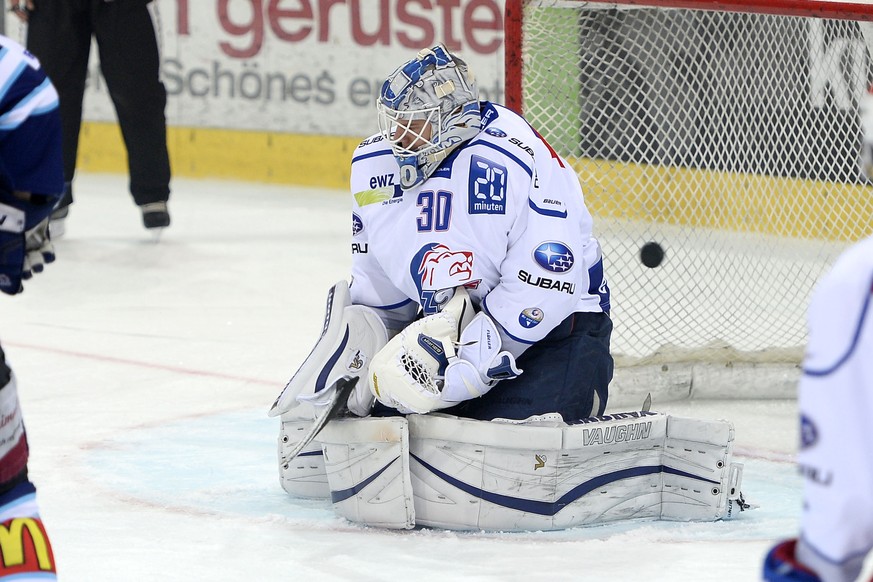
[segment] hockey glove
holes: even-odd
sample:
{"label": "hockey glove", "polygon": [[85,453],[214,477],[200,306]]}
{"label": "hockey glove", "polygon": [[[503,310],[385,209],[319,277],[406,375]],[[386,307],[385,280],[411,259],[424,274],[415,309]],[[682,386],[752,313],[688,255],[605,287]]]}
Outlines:
{"label": "hockey glove", "polygon": [[22,281],[24,277],[26,248],[25,241],[25,211],[6,204],[0,203],[0,292],[13,295],[23,291]]}
{"label": "hockey glove", "polygon": [[448,407],[450,403],[442,401],[443,376],[451,358],[456,356],[455,346],[461,330],[472,320],[475,311],[467,293],[463,288],[458,288],[440,312],[427,316],[412,323],[391,339],[376,355],[370,365],[370,387],[379,402],[402,413],[425,413]]}
{"label": "hockey glove", "polygon": [[403,413],[425,413],[450,407],[462,401],[483,395],[501,379],[515,377],[520,373],[511,354],[501,351],[501,343],[495,323],[484,314],[476,315],[466,291],[462,288],[457,288],[453,297],[440,312],[414,322],[392,339],[374,358],[370,368],[371,388],[380,402]]}
{"label": "hockey glove", "polygon": [[507,351],[501,351],[502,342],[495,322],[481,311],[461,333],[457,357],[451,360],[445,371],[445,377],[442,398],[444,402],[454,404],[484,395],[500,380],[511,379],[521,374],[522,370],[518,369],[513,355]]}
{"label": "hockey glove", "polygon": [[821,582],[819,576],[798,562],[795,556],[796,539],[792,539],[781,542],[770,550],[766,556],[763,568],[763,580],[770,582]]}
{"label": "hockey glove", "polygon": [[55,261],[55,254],[53,246],[50,239],[49,228],[49,218],[47,218],[25,233],[25,247],[26,253],[23,264],[22,277],[24,280],[31,278],[33,273],[41,273],[44,269],[44,265]]}

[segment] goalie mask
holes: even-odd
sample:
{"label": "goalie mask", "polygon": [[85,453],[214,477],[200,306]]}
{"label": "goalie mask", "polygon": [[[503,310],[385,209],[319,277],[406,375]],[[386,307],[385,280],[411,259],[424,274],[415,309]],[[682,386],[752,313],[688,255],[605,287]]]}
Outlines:
{"label": "goalie mask", "polygon": [[416,58],[401,66],[383,83],[377,104],[380,133],[389,142],[400,169],[400,184],[403,189],[409,189],[425,181],[454,149],[477,135],[481,128],[478,90],[473,74],[462,60],[451,54],[441,44],[431,48],[420,51]]}

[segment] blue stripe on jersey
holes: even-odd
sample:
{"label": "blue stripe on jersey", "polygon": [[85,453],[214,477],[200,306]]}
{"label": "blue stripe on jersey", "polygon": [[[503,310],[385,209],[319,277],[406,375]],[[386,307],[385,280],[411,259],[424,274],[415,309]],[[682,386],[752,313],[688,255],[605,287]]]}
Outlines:
{"label": "blue stripe on jersey", "polygon": [[360,155],[352,158],[352,164],[358,161],[370,158],[386,155],[393,155],[393,152],[390,150],[383,150]]}
{"label": "blue stripe on jersey", "polygon": [[372,306],[379,309],[387,310],[391,310],[399,308],[407,305],[413,301],[410,299],[406,299],[396,304],[381,306]]}
{"label": "blue stripe on jersey", "polygon": [[591,296],[596,295],[600,297],[600,307],[607,315],[610,311],[610,293],[608,285],[604,281],[603,259],[600,259],[588,269],[589,279],[589,287],[588,292]]}
{"label": "blue stripe on jersey", "polygon": [[[16,66],[9,76],[5,78],[0,86],[0,102],[2,102],[6,97],[10,89],[18,79],[27,65],[22,61]],[[8,48],[4,47],[0,51],[0,61],[8,57],[10,52]]]}
{"label": "blue stripe on jersey", "polygon": [[4,512],[10,509],[28,501],[32,501],[35,497],[36,490],[34,485],[29,481],[26,480],[19,483],[0,497],[0,512]]}
{"label": "blue stripe on jersey", "polygon": [[871,279],[868,288],[868,293],[863,304],[858,322],[853,335],[852,340],[845,354],[841,357],[830,367],[821,369],[812,369],[804,368],[802,373],[809,376],[818,377],[826,376],[834,372],[842,366],[853,354],[858,345],[860,337],[873,297],[873,279]]}
{"label": "blue stripe on jersey", "polygon": [[560,211],[545,209],[539,207],[529,198],[528,200],[530,208],[541,215],[559,218],[567,218],[569,212],[565,211]]}
{"label": "blue stripe on jersey", "polygon": [[0,38],[0,119],[0,196],[9,195],[9,190],[17,190],[35,192],[49,197],[51,204],[35,203],[25,205],[26,219],[26,228],[31,228],[50,213],[55,199],[59,199],[63,191],[63,178],[61,132],[57,93],[33,56],[17,43],[6,37]]}
{"label": "blue stripe on jersey", "polygon": [[[44,114],[59,107],[59,103],[58,99],[54,99],[43,105],[34,108],[32,115],[37,115]],[[47,78],[34,93],[42,92],[52,86],[51,81]]]}
{"label": "blue stripe on jersey", "polygon": [[57,99],[40,107],[35,107],[30,114],[17,120],[11,121],[7,121],[9,117],[15,117],[16,112],[27,107],[28,103],[39,96],[45,90],[51,86],[50,80],[46,79],[24,98],[12,109],[0,117],[0,130],[9,131],[16,129],[31,116],[42,114],[57,108],[58,104]]}
{"label": "blue stripe on jersey", "polygon": [[502,153],[518,164],[523,169],[524,169],[529,176],[533,177],[533,170],[520,159],[516,156],[505,149],[497,145],[487,141],[475,140],[470,143],[470,145],[483,146],[493,149]]}

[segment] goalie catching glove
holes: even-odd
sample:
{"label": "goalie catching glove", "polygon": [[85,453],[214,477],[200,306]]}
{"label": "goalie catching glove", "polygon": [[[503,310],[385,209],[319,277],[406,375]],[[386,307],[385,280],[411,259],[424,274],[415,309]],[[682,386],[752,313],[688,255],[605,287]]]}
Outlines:
{"label": "goalie catching glove", "polygon": [[514,378],[523,372],[517,368],[513,355],[503,350],[496,323],[483,312],[476,315],[471,301],[464,287],[460,287],[440,312],[423,318],[410,324],[377,353],[370,365],[370,388],[381,403],[404,413],[425,413],[453,406],[461,402],[485,395],[499,380]]}

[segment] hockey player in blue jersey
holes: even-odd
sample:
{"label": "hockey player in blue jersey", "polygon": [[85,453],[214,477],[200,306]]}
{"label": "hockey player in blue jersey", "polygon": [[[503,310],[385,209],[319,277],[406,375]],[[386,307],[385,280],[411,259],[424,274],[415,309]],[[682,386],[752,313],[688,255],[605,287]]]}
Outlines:
{"label": "hockey player in blue jersey", "polygon": [[[0,35],[0,175],[0,292],[13,295],[23,291],[23,282],[43,269],[44,264],[54,260],[54,253],[48,235],[48,219],[64,190],[61,147],[61,130],[56,91],[41,69],[37,60],[14,41]],[[39,514],[34,485],[29,481],[27,472],[28,446],[17,392],[16,379],[0,349],[0,500],[0,580],[56,580],[54,559],[48,537]]]}

